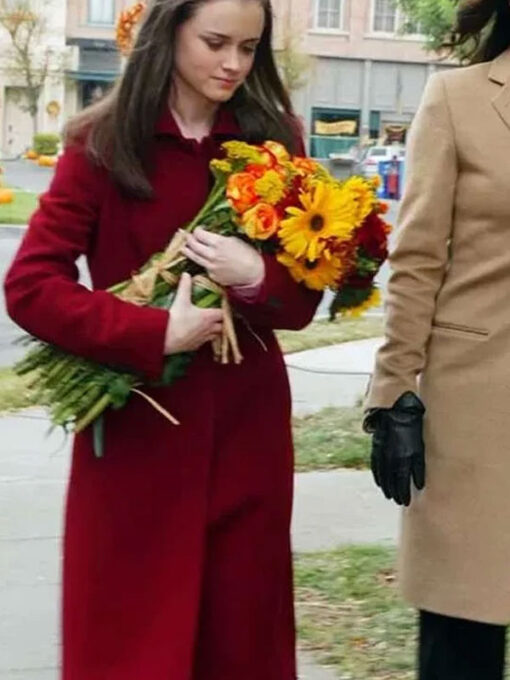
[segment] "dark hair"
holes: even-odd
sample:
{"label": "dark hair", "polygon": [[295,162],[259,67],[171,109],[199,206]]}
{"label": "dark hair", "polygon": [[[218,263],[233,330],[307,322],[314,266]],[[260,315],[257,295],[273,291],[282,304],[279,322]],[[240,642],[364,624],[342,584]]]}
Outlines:
{"label": "dark hair", "polygon": [[471,63],[491,61],[510,47],[510,9],[509,0],[463,0],[458,8],[456,25],[451,40],[444,45]]}
{"label": "dark hair", "polygon": [[[168,101],[174,65],[174,44],[178,28],[193,16],[197,9],[209,0],[154,0],[141,27],[135,44],[120,80],[105,98],[74,117],[67,126],[65,136],[68,143],[84,142],[89,156],[96,162],[108,168],[116,182],[130,194],[143,198],[150,198],[154,192],[147,176],[148,151],[152,145],[156,123]],[[241,130],[242,138],[251,143],[259,143],[267,139],[273,139],[282,143],[292,152],[296,151],[296,128],[288,121],[295,121],[291,101],[279,75],[272,50],[273,15],[270,0],[258,0],[264,9],[265,24],[252,69],[246,81],[229,102]]]}

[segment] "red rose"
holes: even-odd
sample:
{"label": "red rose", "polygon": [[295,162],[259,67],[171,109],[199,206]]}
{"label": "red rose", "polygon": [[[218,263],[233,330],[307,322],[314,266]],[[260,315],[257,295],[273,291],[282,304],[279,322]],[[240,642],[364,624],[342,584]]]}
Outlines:
{"label": "red rose", "polygon": [[388,257],[388,235],[389,229],[385,222],[375,213],[371,213],[366,219],[362,225],[356,232],[356,240],[357,244],[365,253],[369,257],[382,262]]}

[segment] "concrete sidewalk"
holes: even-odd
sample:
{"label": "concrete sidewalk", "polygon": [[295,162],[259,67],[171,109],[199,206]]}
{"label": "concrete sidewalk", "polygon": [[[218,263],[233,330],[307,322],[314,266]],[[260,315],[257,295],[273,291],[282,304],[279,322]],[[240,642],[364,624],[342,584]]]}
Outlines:
{"label": "concrete sidewalk", "polygon": [[329,406],[354,406],[364,396],[374,364],[376,352],[383,343],[383,338],[372,338],[285,355],[292,392],[293,408],[295,415],[304,415]]}
{"label": "concrete sidewalk", "polygon": [[[58,431],[47,437],[48,423],[42,411],[34,410],[0,419],[0,680],[56,680],[59,651],[60,545],[65,487],[70,463],[70,442]],[[292,529],[294,549],[299,552],[327,549],[348,543],[395,543],[397,539],[399,515],[397,508],[384,500],[372,483],[370,472],[341,471],[296,474],[296,495]],[[363,341],[289,356],[292,390],[297,412],[308,412],[330,405],[353,403],[365,389],[361,383],[356,383],[353,390],[335,391],[329,371],[347,370],[369,372],[378,341]],[[300,680],[340,680],[330,670],[316,667],[309,655],[300,655]],[[314,377],[307,382],[300,382],[300,374]],[[310,374],[300,369],[326,371]]]}

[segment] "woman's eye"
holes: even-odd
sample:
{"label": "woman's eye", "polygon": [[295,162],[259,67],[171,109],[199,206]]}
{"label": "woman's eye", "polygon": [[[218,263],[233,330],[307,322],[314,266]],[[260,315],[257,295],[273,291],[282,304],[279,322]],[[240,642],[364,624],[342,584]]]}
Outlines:
{"label": "woman's eye", "polygon": [[224,43],[218,42],[213,42],[207,41],[207,44],[210,49],[214,50],[218,50],[222,48],[223,44]]}
{"label": "woman's eye", "polygon": [[247,46],[243,48],[244,52],[248,54],[254,54],[256,51],[256,47],[249,47]]}

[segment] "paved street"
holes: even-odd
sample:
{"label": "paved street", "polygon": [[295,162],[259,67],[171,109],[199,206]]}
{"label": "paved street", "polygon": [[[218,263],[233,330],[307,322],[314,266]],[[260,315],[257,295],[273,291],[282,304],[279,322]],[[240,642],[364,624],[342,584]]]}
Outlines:
{"label": "paved street", "polygon": [[40,193],[46,190],[50,182],[54,172],[52,168],[41,167],[32,162],[24,160],[3,160],[1,163],[4,170],[4,180],[9,186],[31,192]]}

